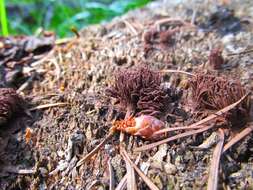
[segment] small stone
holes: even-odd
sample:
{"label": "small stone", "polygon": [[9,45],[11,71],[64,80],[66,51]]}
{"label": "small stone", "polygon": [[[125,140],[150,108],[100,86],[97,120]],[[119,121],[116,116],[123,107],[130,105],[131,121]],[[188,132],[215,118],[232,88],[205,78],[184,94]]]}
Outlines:
{"label": "small stone", "polygon": [[176,166],[180,166],[182,161],[182,156],[176,156],[175,163]]}
{"label": "small stone", "polygon": [[65,152],[61,150],[59,150],[58,152],[57,150],[57,154],[60,158],[64,158],[63,157],[65,154]]}
{"label": "small stone", "polygon": [[165,172],[168,174],[175,175],[177,171],[177,170],[176,166],[170,163],[168,163],[164,165]]}
{"label": "small stone", "polygon": [[162,161],[167,154],[168,146],[167,144],[164,144],[159,146],[159,151],[157,151],[157,153],[153,156],[152,160],[161,161]]}
{"label": "small stone", "polygon": [[48,170],[46,168],[42,167],[40,167],[39,170],[40,174],[44,177],[46,177],[48,174]]}
{"label": "small stone", "polygon": [[65,170],[68,166],[68,162],[64,161],[65,160],[60,160],[59,165],[56,167],[61,171]]}
{"label": "small stone", "polygon": [[32,157],[32,152],[31,151],[27,151],[25,155],[25,159],[28,160],[30,160]]}
{"label": "small stone", "polygon": [[156,175],[153,182],[154,182],[159,189],[162,189],[163,187],[163,185],[161,177],[158,175]]}
{"label": "small stone", "polygon": [[233,173],[228,177],[235,179],[239,179],[243,178],[243,174],[239,172],[235,172],[237,173]]}
{"label": "small stone", "polygon": [[142,164],[141,162],[140,168],[144,174],[147,174],[150,166],[150,162],[143,162]]}

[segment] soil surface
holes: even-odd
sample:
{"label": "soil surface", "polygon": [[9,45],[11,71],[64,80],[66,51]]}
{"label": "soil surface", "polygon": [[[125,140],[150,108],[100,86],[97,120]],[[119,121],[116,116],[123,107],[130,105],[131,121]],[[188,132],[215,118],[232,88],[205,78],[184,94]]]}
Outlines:
{"label": "soil surface", "polygon": [[[105,89],[113,84],[115,72],[123,68],[128,69],[142,65],[147,65],[154,70],[173,69],[191,72],[212,72],[215,76],[224,75],[232,79],[240,80],[243,85],[250,92],[253,88],[253,1],[221,1],[218,5],[207,1],[200,3],[189,1],[178,3],[164,0],[154,2],[142,9],[133,11],[106,24],[88,27],[80,32],[80,37],[76,37],[65,43],[59,43],[47,54],[43,58],[29,65],[35,73],[31,79],[28,86],[19,90],[20,94],[27,100],[30,111],[15,117],[6,125],[0,128],[0,186],[2,190],[13,189],[113,189],[110,183],[110,176],[114,179],[115,188],[127,172],[124,160],[119,152],[119,133],[115,134],[99,152],[78,168],[75,164],[85,155],[96,147],[107,135],[114,119],[123,119],[126,113],[117,106],[116,102],[105,94]],[[151,142],[136,136],[126,135],[123,142],[129,155],[134,162],[139,156],[139,166],[146,175],[160,189],[206,189],[210,165],[214,146],[203,150],[196,148],[211,135],[215,135],[215,131],[209,131],[204,133],[171,142],[141,153],[132,151],[137,147]],[[219,189],[253,189],[253,136],[249,135],[225,153],[221,158],[219,174]],[[177,126],[186,126],[196,121],[192,116],[191,110],[186,106],[187,92],[183,86],[189,76],[175,73],[163,74],[163,85],[169,85],[183,93],[182,98],[174,103],[175,109],[165,119],[166,127]],[[224,61],[218,69],[210,64],[209,56],[212,49],[221,49]],[[153,30],[164,31],[169,30],[174,31],[164,40],[155,36],[147,37],[147,33]],[[138,189],[148,189],[147,185],[136,175]],[[26,142],[25,134],[28,127],[31,132],[31,138]],[[46,108],[37,107],[46,104]]]}

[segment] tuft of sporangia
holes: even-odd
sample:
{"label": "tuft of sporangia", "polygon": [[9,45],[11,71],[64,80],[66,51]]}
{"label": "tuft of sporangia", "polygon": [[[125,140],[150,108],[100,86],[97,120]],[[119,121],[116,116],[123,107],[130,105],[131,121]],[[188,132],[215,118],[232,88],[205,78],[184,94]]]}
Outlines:
{"label": "tuft of sporangia", "polygon": [[24,101],[21,96],[18,95],[14,89],[10,88],[0,88],[0,126],[7,123],[7,122],[14,114],[22,112],[24,104]]}
{"label": "tuft of sporangia", "polygon": [[176,33],[180,31],[180,28],[169,29],[161,31],[156,28],[151,28],[143,34],[144,50],[145,55],[147,55],[150,50],[155,49],[165,50],[170,46],[173,44],[173,37]]}
{"label": "tuft of sporangia", "polygon": [[[224,108],[236,102],[246,94],[246,90],[239,81],[232,80],[228,78],[219,76],[219,77],[213,75],[207,74],[198,74],[190,80],[189,85],[191,89],[191,94],[193,105],[194,110],[203,111],[209,111],[214,112]],[[224,118],[226,122],[233,126],[238,125],[244,125],[247,121],[249,117],[250,107],[250,98],[246,98],[235,108],[224,114]]]}
{"label": "tuft of sporangia", "polygon": [[159,117],[166,113],[170,106],[170,104],[174,99],[167,94],[165,90],[161,87],[162,78],[159,72],[154,71],[145,66],[141,66],[133,69],[128,69],[120,70],[115,76],[115,81],[114,85],[110,88],[106,89],[106,93],[107,95],[117,99],[121,107],[132,114],[139,115],[145,114],[154,116]]}
{"label": "tuft of sporangia", "polygon": [[223,64],[224,64],[224,60],[222,55],[222,51],[220,49],[216,48],[214,49],[212,49],[209,56],[209,64],[211,67],[211,68],[216,70],[221,69]]}

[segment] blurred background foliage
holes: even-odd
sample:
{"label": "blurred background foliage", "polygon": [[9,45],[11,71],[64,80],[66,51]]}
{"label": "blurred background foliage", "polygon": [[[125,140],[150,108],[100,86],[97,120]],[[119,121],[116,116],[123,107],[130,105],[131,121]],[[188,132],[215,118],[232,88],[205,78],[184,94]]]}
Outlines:
{"label": "blurred background foliage", "polygon": [[114,17],[121,15],[129,10],[141,7],[152,0],[6,0],[5,4],[7,12],[7,19],[9,31],[9,35],[21,35],[19,34],[31,35],[39,28],[41,27],[47,30],[55,31],[58,36],[61,37],[72,35],[70,28],[75,27],[78,29],[91,24],[95,24],[103,22],[108,21]]}

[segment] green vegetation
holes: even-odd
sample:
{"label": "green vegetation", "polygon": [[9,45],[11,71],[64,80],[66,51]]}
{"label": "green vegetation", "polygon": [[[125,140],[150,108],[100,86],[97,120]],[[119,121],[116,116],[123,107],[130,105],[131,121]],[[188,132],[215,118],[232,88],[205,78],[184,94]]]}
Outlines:
{"label": "green vegetation", "polygon": [[0,0],[0,18],[1,22],[2,34],[4,36],[8,36],[8,31],[7,20],[5,6],[5,0]]}
{"label": "green vegetation", "polygon": [[87,25],[99,23],[103,22],[108,21],[114,17],[122,14],[132,9],[140,7],[151,1],[149,0],[80,0],[7,0],[6,3],[7,9],[9,30],[11,35],[18,34],[23,34],[30,35],[34,33],[37,29],[41,27],[47,30],[51,30],[56,32],[60,37],[72,35],[70,31],[70,27],[75,27],[79,29]]}

